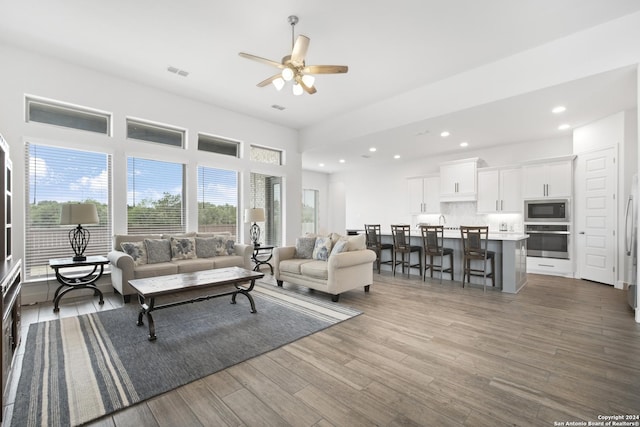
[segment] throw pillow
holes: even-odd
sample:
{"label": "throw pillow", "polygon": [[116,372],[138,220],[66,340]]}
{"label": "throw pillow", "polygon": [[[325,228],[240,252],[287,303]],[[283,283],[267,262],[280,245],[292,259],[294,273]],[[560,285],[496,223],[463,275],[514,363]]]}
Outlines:
{"label": "throw pillow", "polygon": [[196,256],[199,258],[210,258],[216,256],[216,239],[213,237],[196,237],[195,240]]}
{"label": "throw pillow", "polygon": [[171,260],[176,260],[191,259],[196,258],[196,249],[195,238],[191,237],[171,237],[170,241],[171,243]]}
{"label": "throw pillow", "polygon": [[345,252],[347,247],[347,241],[345,240],[338,240],[340,241],[336,242],[331,251],[331,255],[333,255],[339,253]]}
{"label": "throw pillow", "polygon": [[124,252],[132,257],[134,262],[134,266],[142,265],[148,262],[146,249],[144,241],[140,241],[138,242],[122,242],[121,247]]}
{"label": "throw pillow", "polygon": [[347,251],[353,251],[362,250],[366,249],[366,234],[360,234],[356,236],[346,236],[347,246]]}
{"label": "throw pillow", "polygon": [[166,239],[145,239],[144,241],[146,248],[148,260],[148,263],[151,264],[171,261],[171,245],[170,240]]}
{"label": "throw pillow", "polygon": [[315,243],[312,255],[312,258],[316,260],[327,261],[330,253],[331,249],[332,242],[330,237],[317,237]]}
{"label": "throw pillow", "polygon": [[218,237],[213,237],[214,241],[215,251],[216,256],[220,256],[231,255],[235,254],[235,241],[226,237],[222,236],[216,236]]}
{"label": "throw pillow", "polygon": [[313,251],[315,246],[316,238],[314,237],[300,237],[296,239],[295,252],[295,258],[307,259],[311,259],[313,255]]}

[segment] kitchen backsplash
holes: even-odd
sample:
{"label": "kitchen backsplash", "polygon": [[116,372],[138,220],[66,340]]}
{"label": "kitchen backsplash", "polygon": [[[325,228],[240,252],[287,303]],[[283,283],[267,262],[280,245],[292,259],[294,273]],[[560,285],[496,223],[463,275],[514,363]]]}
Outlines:
{"label": "kitchen backsplash", "polygon": [[[523,223],[523,215],[511,213],[509,214],[478,214],[476,211],[476,202],[452,202],[448,203],[440,203],[441,213],[444,217],[446,227],[458,227],[461,225],[488,225],[491,232],[496,232],[501,231],[501,224],[503,225],[502,229],[511,232],[521,232],[524,230]],[[414,226],[420,223],[431,224],[437,225],[442,224],[442,220],[438,214],[420,214],[413,217],[412,223]]]}

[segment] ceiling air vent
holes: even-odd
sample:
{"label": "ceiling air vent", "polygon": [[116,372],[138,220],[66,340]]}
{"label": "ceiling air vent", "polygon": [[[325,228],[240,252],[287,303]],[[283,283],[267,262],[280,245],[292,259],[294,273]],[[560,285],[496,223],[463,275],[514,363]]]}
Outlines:
{"label": "ceiling air vent", "polygon": [[273,108],[281,111],[285,109],[285,107],[277,104],[273,104],[271,107]]}
{"label": "ceiling air vent", "polygon": [[171,66],[170,65],[167,69],[167,71],[184,77],[188,76],[189,72],[185,70],[179,69],[175,67]]}

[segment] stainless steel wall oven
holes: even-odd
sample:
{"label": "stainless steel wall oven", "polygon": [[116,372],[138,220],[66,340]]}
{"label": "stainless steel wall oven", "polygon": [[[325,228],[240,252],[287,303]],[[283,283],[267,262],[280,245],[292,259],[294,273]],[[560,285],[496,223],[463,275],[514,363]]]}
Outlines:
{"label": "stainless steel wall oven", "polygon": [[529,236],[527,243],[527,255],[531,257],[555,258],[562,259],[569,259],[570,235],[570,230],[569,225],[547,224],[526,224],[525,231]]}

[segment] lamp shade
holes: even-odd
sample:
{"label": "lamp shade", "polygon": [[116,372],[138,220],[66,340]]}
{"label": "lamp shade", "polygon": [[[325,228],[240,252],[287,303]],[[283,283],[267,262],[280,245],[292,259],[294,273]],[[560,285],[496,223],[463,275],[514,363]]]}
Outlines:
{"label": "lamp shade", "polygon": [[264,208],[253,208],[249,209],[245,209],[245,223],[265,222],[265,213]]}
{"label": "lamp shade", "polygon": [[62,205],[60,221],[60,225],[99,224],[99,219],[96,206],[97,205],[89,203],[68,203]]}

